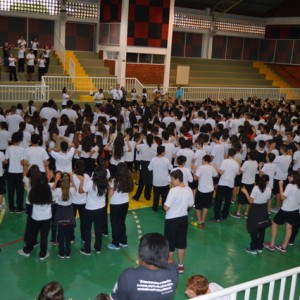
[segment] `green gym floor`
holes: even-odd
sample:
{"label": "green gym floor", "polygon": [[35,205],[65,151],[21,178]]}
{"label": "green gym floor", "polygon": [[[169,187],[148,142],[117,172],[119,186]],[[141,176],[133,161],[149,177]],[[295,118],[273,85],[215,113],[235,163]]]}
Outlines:
{"label": "green gym floor", "polygon": [[[163,233],[164,221],[164,213],[161,209],[157,214],[148,207],[150,202],[142,200],[138,203],[132,200],[131,207],[127,217],[128,248],[117,251],[110,250],[106,247],[110,240],[109,238],[103,238],[103,245],[101,254],[93,254],[89,257],[84,256],[79,253],[81,243],[79,238],[73,243],[71,256],[69,260],[57,258],[57,248],[49,243],[48,250],[51,256],[43,262],[38,259],[38,248],[35,248],[29,258],[19,256],[16,251],[22,248],[23,244],[22,238],[26,219],[26,214],[12,214],[2,211],[0,218],[0,246],[3,250],[0,254],[0,300],[35,299],[44,284],[53,280],[57,281],[64,287],[66,299],[81,300],[92,299],[101,292],[110,293],[118,276],[125,268],[136,266],[139,237],[143,234],[151,232],[158,232]],[[288,248],[287,253],[271,252],[265,249],[263,253],[258,255],[245,254],[244,248],[249,245],[249,236],[246,231],[245,224],[245,219],[235,219],[229,216],[227,220],[221,223],[207,222],[205,230],[189,226],[188,237],[188,246],[185,259],[185,273],[180,275],[175,300],[186,299],[184,294],[186,282],[189,276],[196,274],[203,274],[211,281],[226,287],[295,267],[300,265],[300,240],[298,236],[294,246]],[[284,230],[283,226],[279,228],[278,242],[282,241]],[[297,294],[299,298],[300,284],[298,279]],[[270,229],[267,229],[266,240],[269,240]],[[189,217],[192,222],[194,214],[191,210]],[[75,236],[79,237],[77,225]],[[210,210],[208,218],[212,216],[212,210]]]}

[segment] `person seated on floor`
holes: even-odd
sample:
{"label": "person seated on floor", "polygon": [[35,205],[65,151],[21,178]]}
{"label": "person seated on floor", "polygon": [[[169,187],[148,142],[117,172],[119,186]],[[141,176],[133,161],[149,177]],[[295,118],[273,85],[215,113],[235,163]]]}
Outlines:
{"label": "person seated on floor", "polygon": [[138,251],[139,259],[138,268],[129,268],[123,271],[116,283],[110,296],[112,300],[122,299],[165,300],[173,300],[178,280],[178,272],[177,267],[174,262],[169,260],[169,247],[168,242],[164,236],[159,233],[148,233],[141,238]]}
{"label": "person seated on floor", "polygon": [[[201,275],[192,275],[187,281],[187,288],[185,292],[189,299],[197,297],[203,295],[219,291],[223,289],[223,287],[222,287],[216,283],[209,283],[207,278],[205,276]],[[214,299],[217,300],[230,300],[229,296],[223,296],[225,297],[221,297]]]}
{"label": "person seated on floor", "polygon": [[61,286],[58,282],[53,281],[43,286],[38,296],[37,300],[65,300],[63,288]]}

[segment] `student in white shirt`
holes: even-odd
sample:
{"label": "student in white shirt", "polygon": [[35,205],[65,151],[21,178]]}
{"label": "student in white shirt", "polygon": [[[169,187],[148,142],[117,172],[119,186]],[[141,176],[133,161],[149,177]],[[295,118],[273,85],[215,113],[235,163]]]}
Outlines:
{"label": "student in white shirt", "polygon": [[188,214],[188,208],[193,206],[194,202],[194,199],[192,191],[189,187],[184,185],[183,180],[183,173],[179,170],[175,170],[170,174],[173,187],[169,192],[168,196],[164,204],[164,208],[166,212],[164,231],[164,235],[169,243],[169,258],[174,260],[174,255],[175,249],[177,249],[178,263],[178,272],[183,274],[184,270],[184,258],[185,250],[187,247]]}
{"label": "student in white shirt", "polygon": [[49,156],[45,149],[39,146],[39,135],[35,134],[34,133],[31,137],[31,147],[25,149],[24,154],[24,172],[27,173],[27,171],[30,167],[33,164],[37,164],[41,172],[45,173],[45,171],[48,175],[49,169]]}
{"label": "student in white shirt", "polygon": [[17,132],[19,128],[19,124],[24,121],[23,120],[23,119],[20,115],[16,114],[16,110],[17,110],[16,106],[12,105],[10,109],[10,114],[6,116],[6,120],[5,120],[8,126],[8,130],[11,135],[16,132]]}
{"label": "student in white shirt", "polygon": [[159,204],[160,196],[162,199],[162,208],[169,192],[169,184],[168,180],[169,172],[173,167],[169,161],[165,156],[164,158],[165,152],[165,146],[157,146],[157,156],[153,158],[148,166],[149,171],[153,171],[153,186],[154,192],[153,205],[152,209],[157,212]]}
{"label": "student in white shirt", "polygon": [[60,144],[61,151],[60,152],[50,151],[51,156],[55,159],[55,165],[56,171],[66,172],[67,173],[71,173],[72,171],[72,159],[74,155],[75,151],[75,150],[73,147],[69,149],[68,144],[67,142],[63,141]]}
{"label": "student in white shirt", "polygon": [[257,253],[261,253],[263,250],[263,245],[265,236],[265,232],[266,228],[270,226],[271,222],[269,218],[267,206],[267,202],[271,196],[271,190],[268,186],[269,176],[267,175],[263,175],[259,178],[258,185],[253,188],[250,195],[246,187],[242,187],[240,192],[243,192],[251,205],[249,216],[247,220],[247,229],[250,235],[251,239],[250,247],[248,247],[244,250],[248,253],[256,255]]}
{"label": "student in white shirt", "polygon": [[145,143],[142,144],[143,141],[145,137],[142,133],[136,145],[137,152],[138,150],[140,154],[141,166],[141,173],[139,179],[138,188],[134,196],[133,197],[134,200],[138,201],[143,191],[143,190],[145,186],[144,195],[146,200],[150,200],[151,198],[151,193],[153,180],[152,177],[152,172],[148,170],[148,166],[152,158],[156,156],[157,152],[157,145],[154,141],[153,136],[152,134],[147,134]]}
{"label": "student in white shirt", "polygon": [[276,213],[279,210],[281,202],[281,198],[279,188],[279,181],[284,180],[282,181],[286,181],[288,176],[288,170],[292,161],[292,156],[287,153],[287,146],[283,144],[280,148],[280,151],[281,155],[276,157],[274,161],[274,163],[276,166],[275,170],[274,181],[273,194],[276,194],[276,207],[275,209],[271,209],[271,211]]}
{"label": "student in white shirt", "polygon": [[132,173],[133,169],[134,158],[136,143],[133,139],[133,132],[132,128],[127,128],[126,130],[126,134],[128,137],[128,141],[130,145],[131,149],[131,151],[125,151],[124,156],[124,160],[127,165],[128,168]]}
{"label": "student in white shirt", "polygon": [[36,57],[33,52],[33,49],[30,49],[28,54],[26,55],[27,71],[27,81],[33,81],[34,66]]}
{"label": "student in white shirt", "polygon": [[170,135],[168,131],[164,130],[162,133],[162,146],[166,147],[165,148],[165,157],[172,163],[174,155],[175,149],[175,145],[171,142],[169,141],[170,137]]}
{"label": "student in white shirt", "polygon": [[74,225],[75,227],[75,218],[72,203],[76,190],[74,187],[71,175],[67,173],[56,172],[55,179],[52,189],[53,199],[54,197],[57,204],[57,207],[54,219],[54,224],[58,229],[58,249],[59,247],[58,256],[60,258],[70,258],[71,252],[71,241]]}
{"label": "student in white shirt", "polygon": [[[13,212],[21,213],[24,211],[23,200],[24,189],[23,180],[23,175],[24,153],[24,149],[19,146],[22,138],[21,134],[19,132],[15,132],[12,136],[12,145],[7,148],[5,155],[6,160],[9,162],[7,177],[8,197],[9,207],[10,213],[15,213]],[[16,192],[16,206],[15,204],[14,196]]]}
{"label": "student in white shirt", "polygon": [[9,64],[9,77],[10,81],[18,81],[16,71],[16,66],[17,60],[14,56],[13,53],[10,53],[9,60],[8,58]]}
{"label": "student in white shirt", "polygon": [[66,87],[63,87],[62,92],[62,108],[65,108],[67,105],[67,101],[70,100],[71,96],[71,95],[68,94],[68,91]]}
{"label": "student in white shirt", "polygon": [[[257,172],[258,166],[258,164],[256,160],[256,152],[255,150],[251,150],[248,157],[249,159],[245,161],[240,169],[240,171],[242,174],[241,184],[241,188],[245,187],[248,193],[249,194],[250,194],[254,186],[255,182],[255,177]],[[243,205],[247,205],[244,213],[244,217],[247,218],[250,205],[248,199],[243,192],[239,192],[238,202],[238,206],[237,211],[230,214],[232,217],[237,218],[241,218],[242,216],[241,210]]]}
{"label": "student in white shirt", "polygon": [[105,224],[104,223],[106,219],[106,206],[105,195],[108,189],[108,185],[107,172],[105,168],[98,166],[95,170],[90,180],[85,181],[83,176],[78,176],[80,179],[79,193],[87,193],[87,198],[84,215],[85,215],[84,230],[84,234],[85,242],[84,247],[80,251],[81,254],[89,256],[91,255],[91,245],[92,225],[94,225],[95,235],[95,240],[94,249],[98,255],[101,253],[102,243],[102,235]]}
{"label": "student in white shirt", "polygon": [[211,154],[212,158],[212,163],[220,167],[225,157],[225,148],[223,144],[221,144],[220,139],[220,134],[217,132],[213,132],[211,138],[211,139],[214,144],[214,145],[212,148]]}
{"label": "student in white shirt", "polygon": [[37,183],[31,188],[29,196],[30,202],[33,206],[32,215],[32,222],[30,230],[30,237],[29,242],[25,245],[23,249],[18,250],[19,255],[29,257],[32,250],[36,242],[38,234],[40,233],[40,250],[39,254],[40,260],[44,260],[49,257],[49,253],[47,251],[47,241],[48,235],[50,228],[50,224],[52,216],[51,208],[52,200],[52,194],[46,177],[43,173],[39,178]]}
{"label": "student in white shirt", "polygon": [[197,221],[190,223],[194,226],[200,228],[205,228],[205,220],[209,209],[212,205],[214,186],[213,178],[219,176],[216,170],[211,164],[210,166],[211,158],[209,155],[204,155],[202,159],[202,165],[198,166],[192,165],[192,168],[195,180],[198,180],[198,188],[196,192],[195,199],[195,210]]}
{"label": "student in white shirt", "polygon": [[95,93],[93,98],[96,104],[100,104],[103,102],[101,101],[105,99],[103,90],[101,87],[98,91],[98,92]]}
{"label": "student in white shirt", "polygon": [[[222,290],[223,290],[223,287],[213,282],[209,283],[206,277],[202,275],[192,275],[187,281],[187,288],[185,292],[186,296],[190,299],[197,297],[202,295],[209,294]],[[225,296],[223,297],[213,298],[216,300],[231,300],[229,299],[230,297],[229,296]]]}
{"label": "student in white shirt", "polygon": [[[216,169],[221,176],[218,185],[214,205],[214,217],[212,220],[217,222],[221,222],[222,218],[224,220],[228,217],[230,208],[232,194],[234,185],[234,181],[236,176],[239,172],[239,165],[233,158],[236,152],[232,147],[228,151],[228,158],[224,160],[219,169],[216,165]],[[225,202],[222,211],[221,215],[221,210],[223,199]]]}
{"label": "student in white shirt", "polygon": [[[292,232],[292,226],[297,223],[298,216],[300,207],[300,175],[295,172],[289,174],[288,179],[289,183],[284,190],[284,184],[283,180],[279,180],[279,191],[281,199],[283,202],[281,208],[275,216],[272,223],[271,238],[271,242],[264,243],[264,247],[271,251],[275,251],[275,248],[281,252],[286,252],[287,246],[289,242]],[[282,225],[285,224],[285,234],[283,244],[275,245],[278,229],[278,225]]]}
{"label": "student in white shirt", "polygon": [[185,165],[186,161],[186,157],[182,155],[181,155],[177,157],[177,159],[178,167],[176,167],[170,171],[172,172],[178,169],[182,171],[183,175],[183,183],[187,186],[193,182],[193,177],[191,171],[191,169],[186,168]]}
{"label": "student in white shirt", "polygon": [[11,134],[7,131],[8,127],[6,122],[2,121],[1,123],[0,121],[0,151],[2,151],[5,155],[5,152],[9,145],[9,143],[11,140]]}
{"label": "student in white shirt", "polygon": [[129,170],[125,162],[120,162],[117,167],[117,171],[115,176],[112,182],[109,190],[110,200],[110,218],[112,229],[112,243],[108,244],[108,248],[112,250],[118,250],[122,247],[127,247],[127,241],[126,226],[125,222],[129,206],[129,194],[133,189],[133,181]]}
{"label": "student in white shirt", "polygon": [[[268,153],[266,157],[266,163],[262,163],[262,161],[259,165],[259,175],[261,176],[264,174],[268,175],[269,177],[268,187],[272,190],[273,188],[274,178],[276,166],[274,163],[274,161],[276,157],[274,153]],[[271,197],[268,201],[268,212],[270,215],[271,211]]]}
{"label": "student in white shirt", "polygon": [[1,150],[0,153],[0,213],[3,207],[3,196],[5,193],[5,185],[4,172],[3,165],[6,160],[5,161],[5,156],[3,152]]}

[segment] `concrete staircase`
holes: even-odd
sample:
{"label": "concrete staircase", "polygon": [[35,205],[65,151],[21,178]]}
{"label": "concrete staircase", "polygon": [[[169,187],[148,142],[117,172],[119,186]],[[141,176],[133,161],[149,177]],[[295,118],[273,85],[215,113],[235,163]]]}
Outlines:
{"label": "concrete staircase", "polygon": [[253,66],[258,69],[260,74],[263,74],[266,78],[267,79],[272,81],[272,86],[274,87],[287,88],[291,87],[284,79],[275,72],[266,64],[262,62],[255,62],[254,61]]}
{"label": "concrete staircase", "polygon": [[171,61],[170,80],[170,86],[174,86],[176,82],[176,71],[177,65],[190,65],[190,71],[189,86],[200,87],[234,87],[257,88],[268,88],[272,87],[272,81],[266,78],[264,74],[260,73],[257,69],[253,67],[252,62],[244,61],[214,60],[209,60],[189,58],[172,57]]}

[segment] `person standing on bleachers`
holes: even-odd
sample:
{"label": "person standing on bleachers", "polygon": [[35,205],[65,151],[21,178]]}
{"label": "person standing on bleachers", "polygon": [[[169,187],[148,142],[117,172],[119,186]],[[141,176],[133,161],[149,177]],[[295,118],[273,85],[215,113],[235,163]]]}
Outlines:
{"label": "person standing on bleachers", "polygon": [[35,58],[36,58],[34,54],[33,53],[33,49],[30,49],[28,54],[26,55],[27,69],[27,81],[33,81],[34,66],[35,62]]}
{"label": "person standing on bleachers", "polygon": [[14,56],[13,53],[10,53],[9,57],[8,61],[9,59],[9,77],[10,81],[18,81],[16,71],[16,66],[17,60]]}

